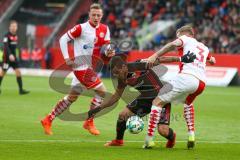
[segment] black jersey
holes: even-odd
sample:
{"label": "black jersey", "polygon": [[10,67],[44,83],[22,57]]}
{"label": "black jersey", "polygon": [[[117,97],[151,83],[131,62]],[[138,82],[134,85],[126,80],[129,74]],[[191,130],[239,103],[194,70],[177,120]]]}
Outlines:
{"label": "black jersey", "polygon": [[16,35],[14,35],[9,32],[6,34],[5,35],[3,39],[4,46],[3,51],[4,52],[3,57],[3,61],[5,62],[9,61],[9,56],[10,54],[14,55],[15,59],[16,57],[16,51],[18,43],[18,36]]}
{"label": "black jersey", "polygon": [[140,92],[142,98],[149,99],[155,98],[158,94],[160,89],[163,86],[159,78],[160,76],[157,71],[158,70],[156,67],[163,67],[161,66],[156,66],[155,65],[155,69],[148,69],[147,64],[144,62],[135,62],[133,63],[129,63],[127,64],[129,73],[128,74],[127,80],[125,82],[120,80],[118,80],[118,88],[123,88],[127,86],[128,85],[135,88],[136,89]]}

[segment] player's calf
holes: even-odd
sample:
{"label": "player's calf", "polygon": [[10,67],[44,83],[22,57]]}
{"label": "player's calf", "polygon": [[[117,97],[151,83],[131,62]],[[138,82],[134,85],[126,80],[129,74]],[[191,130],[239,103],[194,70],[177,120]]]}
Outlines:
{"label": "player's calf", "polygon": [[187,105],[189,104],[184,104],[184,117],[187,125],[188,131],[188,137],[187,148],[189,149],[194,148],[195,144],[195,133],[194,118],[194,108],[193,104]]}
{"label": "player's calf", "polygon": [[41,123],[44,129],[45,134],[50,135],[52,135],[52,128],[51,130],[52,125],[52,121],[58,116],[64,112],[73,102],[69,100],[69,96],[66,96],[57,103],[51,113],[47,115],[44,119],[41,120]]}

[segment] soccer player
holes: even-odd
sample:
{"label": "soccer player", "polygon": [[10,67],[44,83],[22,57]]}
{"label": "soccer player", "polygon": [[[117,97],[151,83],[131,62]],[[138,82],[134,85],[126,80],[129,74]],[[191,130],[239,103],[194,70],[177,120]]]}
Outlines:
{"label": "soccer player", "polygon": [[9,31],[9,32],[5,34],[4,39],[3,37],[4,48],[3,53],[4,51],[3,58],[3,62],[1,63],[0,70],[0,94],[1,92],[1,83],[3,79],[4,76],[9,68],[10,67],[12,67],[14,69],[16,76],[17,83],[19,88],[19,94],[22,95],[27,94],[30,92],[23,89],[22,78],[21,73],[19,69],[19,63],[16,56],[16,51],[18,43],[18,38],[17,33],[18,25],[17,21],[13,20],[11,22],[10,20]]}
{"label": "soccer player", "polygon": [[[162,87],[162,83],[158,77],[168,70],[166,68],[157,64],[164,62],[175,62],[179,61],[179,57],[163,57],[155,62],[156,67],[149,69],[146,62],[141,62],[127,63],[123,61],[120,57],[116,56],[111,59],[111,71],[113,75],[117,78],[118,84],[115,92],[112,96],[107,98],[103,102],[99,107],[89,111],[89,117],[90,117],[103,109],[111,106],[119,100],[123,94],[124,90],[127,86],[133,87],[140,92],[140,95],[125,107],[119,115],[117,122],[116,130],[117,134],[115,139],[110,142],[106,143],[105,146],[123,146],[123,141],[124,133],[126,129],[126,122],[129,117],[135,115],[142,117],[150,113],[151,109],[152,100],[157,96],[159,91]],[[168,140],[166,147],[171,149],[175,143],[176,135],[170,127],[169,129],[171,104],[169,103],[164,106],[164,108],[162,111],[162,117],[157,120],[156,124],[158,124],[159,133]],[[184,55],[181,59],[181,61],[188,62],[192,62],[195,57],[192,53],[192,55]],[[151,144],[154,146],[154,143]]]}
{"label": "soccer player", "polygon": [[[105,54],[109,57],[113,56],[116,52],[108,46],[110,46],[110,32],[108,26],[100,23],[103,15],[103,11],[100,4],[95,3],[90,6],[89,16],[89,20],[85,23],[79,24],[74,27],[66,33],[60,38],[60,45],[62,53],[67,65],[72,66],[73,70],[75,76],[72,81],[72,88],[68,94],[57,103],[51,113],[41,120],[42,125],[46,134],[51,136],[52,132],[51,128],[53,120],[67,109],[72,103],[76,101],[78,97],[84,89],[93,89],[96,94],[93,98],[91,102],[90,107],[92,109],[99,106],[102,102],[103,98],[105,95],[106,89],[103,83],[94,70],[96,69],[96,60],[100,55],[100,51],[102,46],[107,45],[105,52]],[[83,127],[88,130],[91,134],[95,135],[99,135],[100,131],[95,127],[94,123],[93,118],[84,121]],[[72,40],[74,41],[74,56],[75,60],[69,59],[68,48],[68,42]],[[80,85],[81,89],[76,89]]]}
{"label": "soccer player", "polygon": [[[155,123],[155,119],[159,119],[161,116],[162,109],[164,105],[174,101],[182,101],[184,104],[184,116],[187,123],[189,133],[189,137],[187,147],[189,148],[193,148],[195,143],[194,124],[194,111],[193,102],[196,97],[202,93],[205,87],[206,78],[205,73],[206,61],[208,61],[212,64],[216,63],[215,58],[210,55],[208,47],[194,38],[194,32],[192,26],[186,25],[177,30],[176,35],[177,35],[177,39],[167,44],[162,48],[154,54],[147,59],[149,65],[152,65],[159,56],[163,55],[168,52],[178,48],[180,55],[185,55],[191,53],[197,56],[193,63],[187,63],[189,64],[181,63],[180,68],[179,74],[169,81],[169,82],[173,87],[171,91],[156,97],[153,101],[151,111],[150,118],[148,124],[148,132],[145,141],[145,145],[148,146],[151,142],[154,135],[154,132],[157,126]],[[157,113],[159,114],[152,114]]]}

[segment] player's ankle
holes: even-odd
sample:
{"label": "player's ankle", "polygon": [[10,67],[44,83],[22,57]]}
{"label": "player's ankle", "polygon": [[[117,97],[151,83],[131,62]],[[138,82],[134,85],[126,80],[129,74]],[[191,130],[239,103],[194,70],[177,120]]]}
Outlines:
{"label": "player's ankle", "polygon": [[191,133],[193,134],[189,134],[188,139],[188,141],[195,141],[195,134]]}
{"label": "player's ankle", "polygon": [[47,119],[52,123],[54,119],[51,115],[47,115],[45,119]]}
{"label": "player's ankle", "polygon": [[190,136],[195,136],[195,132],[193,131],[189,131],[188,134]]}
{"label": "player's ankle", "polygon": [[153,136],[151,136],[147,135],[145,138],[145,140],[149,142],[152,141],[153,141]]}
{"label": "player's ankle", "polygon": [[123,142],[123,139],[115,139],[116,142]]}

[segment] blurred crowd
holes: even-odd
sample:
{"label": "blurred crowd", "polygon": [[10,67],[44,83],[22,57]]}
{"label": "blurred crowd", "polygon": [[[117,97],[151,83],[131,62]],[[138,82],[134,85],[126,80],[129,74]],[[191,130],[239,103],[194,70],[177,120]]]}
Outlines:
{"label": "blurred crowd", "polygon": [[[239,0],[171,0],[167,1],[159,0],[108,0],[99,0],[103,4],[104,12],[104,22],[109,25],[113,39],[130,38],[135,42],[137,42],[135,34],[137,30],[141,29],[145,25],[157,20],[177,20],[177,25],[170,28],[167,34],[163,34],[161,33],[155,36],[146,46],[143,50],[157,49],[175,38],[175,30],[185,24],[192,24],[195,30],[197,39],[203,42],[209,47],[211,52],[220,53],[239,53],[240,49],[239,43],[240,41],[240,4]],[[134,48],[138,49],[137,43]]]}

